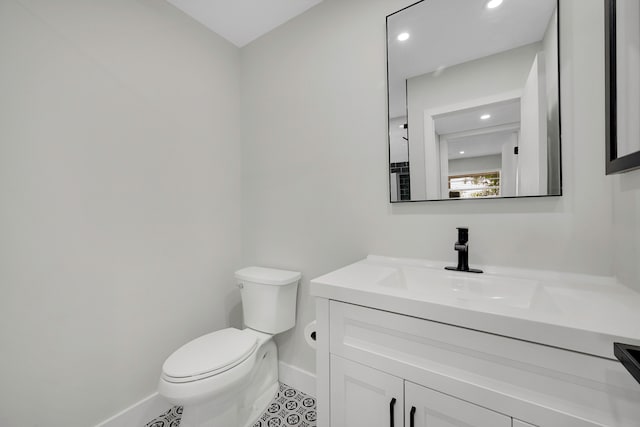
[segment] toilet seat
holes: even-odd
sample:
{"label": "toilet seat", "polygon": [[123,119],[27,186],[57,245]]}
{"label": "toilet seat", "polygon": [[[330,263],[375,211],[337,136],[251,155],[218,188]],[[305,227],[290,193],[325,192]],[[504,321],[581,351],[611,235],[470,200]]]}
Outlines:
{"label": "toilet seat", "polygon": [[197,381],[214,376],[233,368],[247,359],[256,349],[258,345],[257,336],[249,331],[232,328],[227,328],[200,337],[186,344],[174,352],[164,363],[162,377],[165,381],[173,383],[183,383]]}

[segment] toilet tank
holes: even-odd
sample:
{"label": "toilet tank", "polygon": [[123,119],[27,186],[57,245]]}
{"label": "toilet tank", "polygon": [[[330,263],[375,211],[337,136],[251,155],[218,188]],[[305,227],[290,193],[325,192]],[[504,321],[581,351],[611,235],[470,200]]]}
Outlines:
{"label": "toilet tank", "polygon": [[296,314],[296,303],[298,283],[301,277],[301,273],[292,271],[260,267],[248,267],[234,272],[240,289],[243,307],[244,323],[248,328],[270,334],[276,334],[290,329],[295,326]]}

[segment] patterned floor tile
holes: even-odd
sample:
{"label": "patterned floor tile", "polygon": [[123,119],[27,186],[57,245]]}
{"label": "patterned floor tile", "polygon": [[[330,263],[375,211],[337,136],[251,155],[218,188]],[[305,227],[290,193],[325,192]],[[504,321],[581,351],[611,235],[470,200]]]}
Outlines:
{"label": "patterned floor tile", "polygon": [[145,425],[145,427],[177,427],[180,425],[180,421],[182,414],[183,410],[183,406],[175,406],[169,410],[165,413],[159,416]]}
{"label": "patterned floor tile", "polygon": [[[316,402],[314,398],[299,391],[285,384],[280,383],[278,391],[266,410],[254,423],[251,427],[316,427]],[[178,405],[145,425],[145,427],[179,427],[180,421],[183,408]]]}
{"label": "patterned floor tile", "polygon": [[314,398],[286,385],[281,383],[278,392],[264,413],[254,422],[253,427],[316,427],[316,402]]}

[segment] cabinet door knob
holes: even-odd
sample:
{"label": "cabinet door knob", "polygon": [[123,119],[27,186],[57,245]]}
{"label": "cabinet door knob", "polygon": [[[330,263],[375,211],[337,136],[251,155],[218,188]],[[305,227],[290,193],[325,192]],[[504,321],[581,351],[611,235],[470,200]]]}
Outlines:
{"label": "cabinet door knob", "polygon": [[390,427],[394,427],[394,409],[396,401],[396,398],[392,398],[390,402]]}
{"label": "cabinet door knob", "polygon": [[414,406],[413,405],[410,411],[410,427],[414,427],[415,419],[414,419],[415,417],[416,407]]}

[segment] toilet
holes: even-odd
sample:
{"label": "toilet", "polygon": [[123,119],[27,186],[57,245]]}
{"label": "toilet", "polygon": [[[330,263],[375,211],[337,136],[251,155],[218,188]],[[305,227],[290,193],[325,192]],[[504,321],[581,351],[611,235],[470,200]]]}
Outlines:
{"label": "toilet", "polygon": [[175,405],[184,406],[180,427],[249,427],[266,408],[278,390],[278,355],[273,336],[292,328],[295,324],[297,287],[302,273],[290,271],[259,267],[248,267],[235,272],[242,299],[245,329],[227,328],[196,338],[175,351],[164,363],[158,389],[159,394]]}

